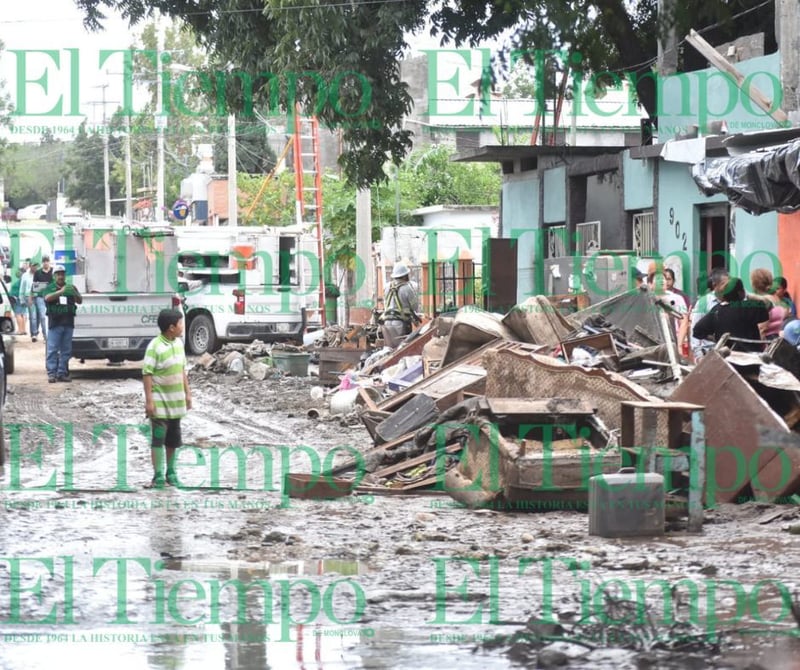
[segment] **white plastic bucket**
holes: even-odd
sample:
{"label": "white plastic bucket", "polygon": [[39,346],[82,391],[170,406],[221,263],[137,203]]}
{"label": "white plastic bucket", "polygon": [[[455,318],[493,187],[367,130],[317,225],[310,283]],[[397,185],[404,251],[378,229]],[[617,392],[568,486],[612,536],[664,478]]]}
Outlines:
{"label": "white plastic bucket", "polygon": [[[331,397],[330,402],[330,413],[333,415],[342,414],[346,414],[352,411],[358,406],[363,404],[363,400],[359,396],[359,387],[336,391]],[[374,387],[364,386],[364,390],[374,402],[379,402],[381,398],[380,391]]]}

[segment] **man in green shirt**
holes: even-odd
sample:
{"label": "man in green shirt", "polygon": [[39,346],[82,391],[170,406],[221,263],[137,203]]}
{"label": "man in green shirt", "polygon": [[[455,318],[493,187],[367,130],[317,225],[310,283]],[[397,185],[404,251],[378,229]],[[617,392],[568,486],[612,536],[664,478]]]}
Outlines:
{"label": "man in green shirt", "polygon": [[[48,321],[47,336],[46,368],[49,382],[53,383],[57,381],[66,382],[71,382],[68,365],[72,353],[72,342],[77,305],[82,303],[82,296],[73,284],[67,284],[64,266],[58,265],[53,269],[53,280],[43,291]],[[31,320],[31,333],[35,332]]]}
{"label": "man in green shirt", "polygon": [[[159,312],[158,323],[161,334],[150,342],[146,350],[142,369],[145,398],[146,415],[151,421],[151,460],[154,471],[151,487],[161,488],[166,484],[178,485],[174,461],[176,449],[182,445],[181,419],[191,407],[192,403],[187,374],[185,353],[181,338],[184,331],[183,315],[179,310],[167,309]],[[166,480],[163,472],[164,448],[166,448]]]}

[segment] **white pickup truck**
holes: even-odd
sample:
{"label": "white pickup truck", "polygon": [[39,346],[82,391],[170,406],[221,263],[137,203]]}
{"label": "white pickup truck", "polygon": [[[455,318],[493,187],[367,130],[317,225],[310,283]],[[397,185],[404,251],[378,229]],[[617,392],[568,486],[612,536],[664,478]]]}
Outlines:
{"label": "white pickup truck", "polygon": [[177,245],[173,229],[168,226],[112,226],[104,224],[88,225],[69,237],[73,249],[59,249],[59,238],[54,243],[56,262],[65,265],[69,281],[73,281],[84,297],[77,309],[73,339],[73,357],[80,359],[107,359],[113,362],[142,360],[148,343],[159,334],[157,320],[160,310],[168,308],[180,308],[177,279]]}
{"label": "white pickup truck", "polygon": [[257,339],[267,342],[282,340],[301,340],[306,326],[306,300],[315,300],[315,290],[304,288],[311,283],[314,254],[298,255],[298,249],[304,245],[301,236],[286,229],[274,228],[228,228],[191,227],[177,230],[179,253],[179,265],[186,317],[185,339],[189,353],[198,354],[215,351],[225,341],[247,342]]}

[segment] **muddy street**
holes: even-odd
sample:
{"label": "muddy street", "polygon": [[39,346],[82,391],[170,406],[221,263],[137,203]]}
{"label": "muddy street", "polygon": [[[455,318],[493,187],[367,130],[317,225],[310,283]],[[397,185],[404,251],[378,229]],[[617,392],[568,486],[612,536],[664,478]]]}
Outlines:
{"label": "muddy street", "polygon": [[[323,401],[312,396],[313,378],[284,378],[275,373],[260,381],[192,368],[194,408],[184,422],[184,443],[178,462],[179,487],[145,489],[151,477],[139,364],[72,363],[73,383],[48,384],[43,369],[44,345],[20,338],[4,416],[7,458],[2,474],[3,527],[0,572],[1,663],[3,668],[51,668],[55,659],[79,656],[85,668],[365,668],[631,667],[796,667],[800,643],[790,605],[798,588],[800,517],[789,507],[752,503],[707,510],[702,535],[687,534],[684,519],[658,540],[590,538],[586,513],[568,510],[522,513],[462,509],[447,495],[359,495],[324,501],[283,497],[282,476],[288,472],[316,472],[370,443],[362,424],[327,415]],[[609,606],[622,601],[636,604],[626,613]],[[308,409],[320,409],[319,419],[309,418]]]}

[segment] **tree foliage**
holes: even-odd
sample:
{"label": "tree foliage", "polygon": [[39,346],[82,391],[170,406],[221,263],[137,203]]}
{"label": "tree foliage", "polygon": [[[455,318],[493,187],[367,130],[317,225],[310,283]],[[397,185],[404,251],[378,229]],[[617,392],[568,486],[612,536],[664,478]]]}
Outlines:
{"label": "tree foliage", "polygon": [[65,167],[65,172],[68,176],[65,194],[69,200],[87,211],[100,212],[104,211],[104,141],[102,136],[95,132],[87,135],[86,128],[86,121],[79,128],[78,132],[71,146]]}
{"label": "tree foliage", "polygon": [[[495,164],[455,163],[451,161],[450,150],[444,146],[435,146],[416,151],[397,169],[388,170],[390,178],[372,187],[372,228],[373,240],[379,239],[381,229],[388,225],[411,225],[419,222],[413,212],[420,208],[435,205],[498,205],[501,177]],[[295,178],[293,173],[284,172],[272,178],[262,192],[263,178],[239,175],[238,182],[242,225],[285,226],[295,224]],[[326,234],[326,255],[340,261],[351,259],[355,245],[356,190],[355,186],[333,174],[323,176],[323,217]]]}
{"label": "tree foliage", "polygon": [[[712,41],[724,41],[744,28],[745,34],[761,30],[773,35],[774,9],[762,0],[676,0],[671,15],[657,16],[657,0],[460,0],[384,2],[359,1],[330,3],[324,0],[76,0],[85,13],[88,27],[101,27],[104,11],[113,8],[135,23],[156,9],[170,16],[181,17],[190,24],[209,53],[211,69],[224,70],[232,64],[239,71],[252,74],[254,104],[291,113],[295,100],[330,126],[343,127],[346,150],[340,160],[350,181],[363,185],[385,180],[383,165],[387,157],[399,165],[410,144],[409,131],[403,129],[402,120],[412,104],[406,85],[400,80],[398,61],[407,51],[407,36],[428,25],[443,45],[474,45],[486,40],[504,38],[506,50],[498,55],[498,63],[507,62],[510,50],[564,49],[580,56],[561,64],[585,72],[635,73],[639,99],[652,116],[656,111],[655,86],[651,72],[657,49],[657,36],[674,26],[680,39],[691,28],[714,27],[704,35]],[[227,77],[224,95],[234,111],[246,111],[248,88],[239,77]]]}
{"label": "tree foliage", "polygon": [[[262,121],[236,120],[236,162],[237,172],[253,175],[267,174],[274,168],[278,158],[268,142],[268,129]],[[213,154],[214,166],[215,171],[219,173],[228,173],[228,139],[226,134],[220,134],[215,137]]]}
{"label": "tree foliage", "polygon": [[9,144],[4,153],[5,191],[7,199],[14,208],[18,209],[31,204],[45,203],[56,198],[59,188],[59,183],[63,175],[63,169],[70,151],[70,144],[53,138],[52,135],[44,135],[39,143]]}

